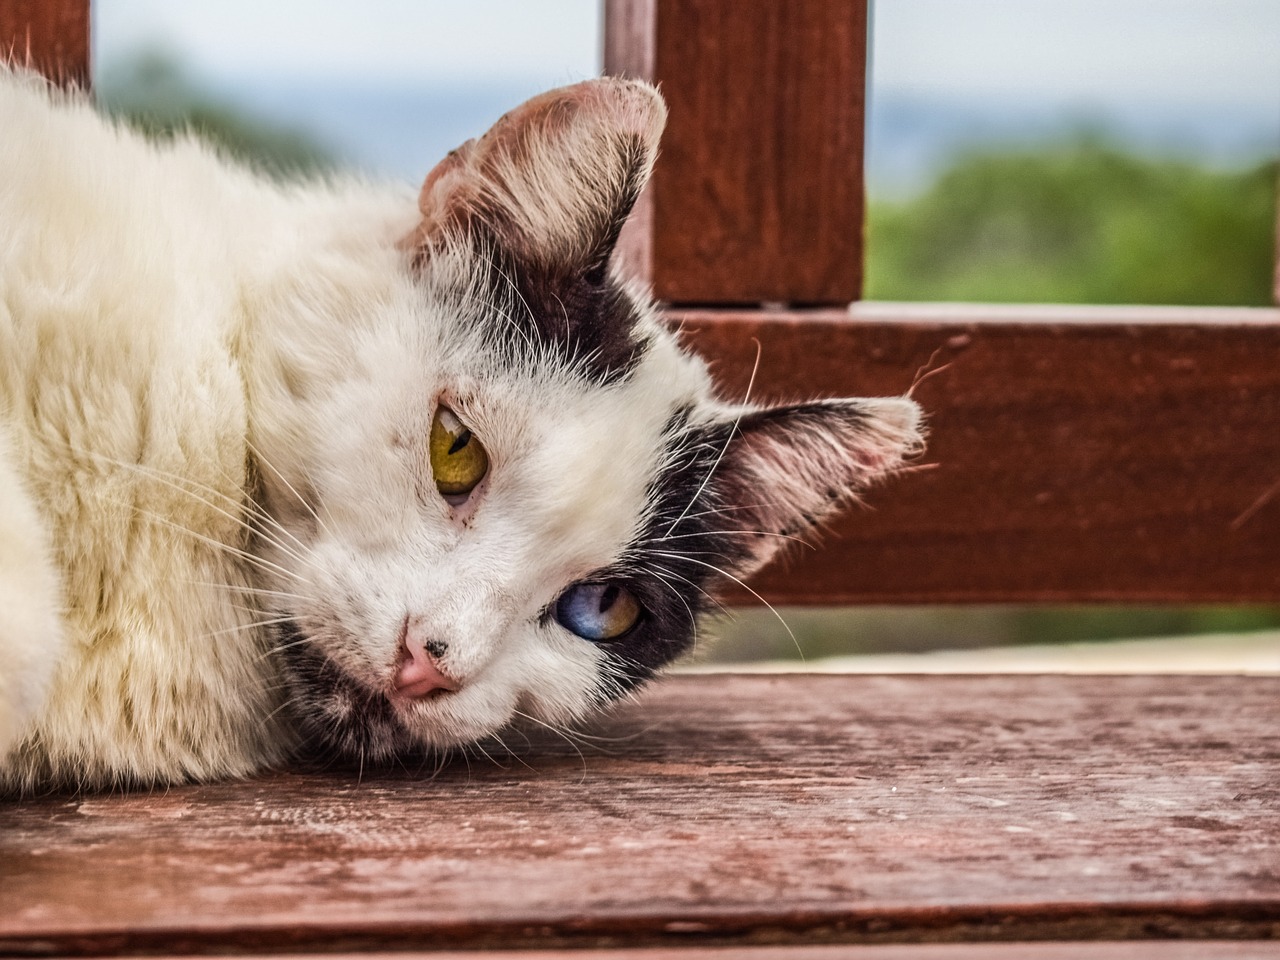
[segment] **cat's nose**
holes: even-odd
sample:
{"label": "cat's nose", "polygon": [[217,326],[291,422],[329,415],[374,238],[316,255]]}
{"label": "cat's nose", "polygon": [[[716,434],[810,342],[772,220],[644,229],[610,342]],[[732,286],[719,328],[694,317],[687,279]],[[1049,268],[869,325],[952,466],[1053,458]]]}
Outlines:
{"label": "cat's nose", "polygon": [[419,699],[443,692],[457,691],[460,684],[444,672],[437,658],[443,655],[447,648],[443,642],[427,637],[424,630],[410,618],[406,618],[402,633],[399,658],[393,682],[395,693],[400,696],[413,699]]}

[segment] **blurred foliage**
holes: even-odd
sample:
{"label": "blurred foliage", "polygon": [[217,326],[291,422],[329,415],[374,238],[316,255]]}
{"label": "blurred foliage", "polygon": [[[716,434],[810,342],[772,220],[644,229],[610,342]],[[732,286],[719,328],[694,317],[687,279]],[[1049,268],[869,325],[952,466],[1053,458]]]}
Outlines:
{"label": "blurred foliage", "polygon": [[254,118],[196,85],[177,63],[162,53],[146,53],[102,71],[95,79],[95,95],[108,113],[124,119],[148,135],[162,139],[189,132],[221,149],[228,155],[276,178],[327,171],[337,166],[333,153],[307,133]]}
{"label": "blurred foliage", "polygon": [[782,608],[777,615],[763,608],[736,609],[716,623],[711,631],[717,642],[700,644],[695,659],[700,662],[813,659],[854,654],[913,653],[942,649],[961,649],[1026,644],[1047,644],[1262,630],[1280,627],[1280,610],[1263,606],[1136,607],[1103,605],[1058,607],[965,606]]}
{"label": "blurred foliage", "polygon": [[1270,305],[1274,254],[1277,166],[1275,161],[1243,171],[1210,170],[1181,161],[1134,156],[1095,134],[1081,133],[1060,142],[1019,149],[975,150],[959,154],[921,196],[898,202],[872,200],[869,205],[866,297],[870,299],[1021,302]]}

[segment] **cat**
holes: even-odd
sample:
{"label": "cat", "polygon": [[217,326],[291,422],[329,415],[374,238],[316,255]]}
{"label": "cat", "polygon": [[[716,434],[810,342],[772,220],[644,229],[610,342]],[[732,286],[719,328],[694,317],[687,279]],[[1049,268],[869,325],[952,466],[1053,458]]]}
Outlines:
{"label": "cat", "polygon": [[638,686],[690,647],[695,622],[718,592],[751,574],[804,529],[821,522],[922,448],[921,412],[909,398],[833,399],[764,408],[717,399],[705,365],[668,330],[645,290],[618,277],[612,252],[654,162],[667,110],[651,85],[606,77],[535,96],[439,162],[419,190],[344,177],[282,185],[236,165],[190,137],[158,144],[99,116],[85,97],[54,91],[30,73],[0,70],[0,623],[0,792],[169,784],[246,776],[309,752],[369,761],[478,741],[519,717],[554,726],[574,722]]}

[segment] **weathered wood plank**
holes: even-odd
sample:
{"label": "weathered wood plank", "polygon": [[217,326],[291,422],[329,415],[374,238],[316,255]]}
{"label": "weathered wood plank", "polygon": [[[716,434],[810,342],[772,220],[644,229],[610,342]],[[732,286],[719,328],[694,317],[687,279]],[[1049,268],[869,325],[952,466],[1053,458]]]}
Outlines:
{"label": "weathered wood plank", "polygon": [[0,0],[0,59],[32,67],[62,85],[73,84],[87,87],[90,80],[90,23],[89,0]]}
{"label": "weathered wood plank", "polygon": [[673,678],[593,728],[579,746],[553,736],[507,737],[518,756],[497,746],[441,769],[283,774],[254,781],[121,796],[45,799],[0,805],[0,951],[9,954],[408,949],[522,946],[777,944],[853,941],[1280,937],[1280,679],[1214,677],[800,677]]}
{"label": "weathered wood plank", "polygon": [[755,584],[770,601],[794,603],[1277,601],[1280,586],[1280,309],[1025,307],[859,304],[851,312],[671,311],[692,344],[712,358],[727,395],[742,397],[760,349],[755,398],[903,393],[922,370],[942,368],[919,384],[914,394],[930,415],[931,437],[922,468],[868,493],[869,508],[845,519],[817,551],[803,551],[790,567],[766,570]]}
{"label": "weathered wood plank", "polygon": [[667,301],[706,304],[776,302],[841,305],[857,298],[861,290],[863,201],[862,176],[867,0],[793,0],[787,3],[746,4],[729,0],[610,0],[606,5],[605,72],[642,77],[661,84],[671,115],[652,183],[625,238],[626,257],[652,280],[656,296]]}
{"label": "weathered wood plank", "polygon": [[[1142,960],[1272,960],[1280,956],[1280,942],[1254,941],[1154,941],[1143,943],[1128,941],[1100,943],[1057,943],[903,944],[816,946],[639,948],[441,952],[397,954],[396,960]],[[354,960],[368,954],[322,955],[292,958],[298,960]]]}

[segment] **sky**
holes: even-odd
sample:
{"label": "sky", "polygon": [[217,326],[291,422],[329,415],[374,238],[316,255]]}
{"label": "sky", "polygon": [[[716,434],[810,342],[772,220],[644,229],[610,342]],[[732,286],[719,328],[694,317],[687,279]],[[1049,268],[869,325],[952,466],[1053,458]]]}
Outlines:
{"label": "sky", "polygon": [[[876,0],[873,11],[875,83],[886,92],[984,95],[1013,93],[1066,100],[1104,100],[1114,97],[1191,100],[1204,103],[1272,103],[1280,114],[1280,0]],[[216,3],[173,3],[168,0],[95,0],[97,51],[102,62],[131,49],[160,45],[178,51],[202,73],[344,77],[382,83],[426,83],[477,75],[530,77],[556,84],[590,75],[598,69],[600,14],[596,0],[365,0],[220,0]]]}
{"label": "sky", "polygon": [[[1099,120],[1138,148],[1237,166],[1280,151],[1280,0],[873,0],[868,175],[872,191],[907,193],[921,188],[959,145],[1052,135],[1054,130]],[[371,172],[417,177],[424,163],[483,130],[506,109],[539,91],[599,73],[601,14],[598,0],[224,0],[213,3],[175,3],[170,0],[94,0],[96,63],[105,69],[142,50],[164,50],[199,81],[259,116],[309,131],[350,162]]]}
{"label": "sky", "polygon": [[1119,99],[1231,105],[1270,105],[1280,117],[1280,0],[877,0],[874,9],[874,77],[883,88],[900,93],[935,93],[948,90],[962,96],[1011,95],[1071,101],[1104,102]]}
{"label": "sky", "polygon": [[388,0],[220,0],[208,3],[174,3],[169,0],[94,0],[96,51],[100,63],[139,47],[159,47],[176,52],[197,72],[213,77],[236,75],[347,78],[369,84],[428,84],[474,76],[537,78],[555,85],[598,73],[600,16],[596,0]]}

